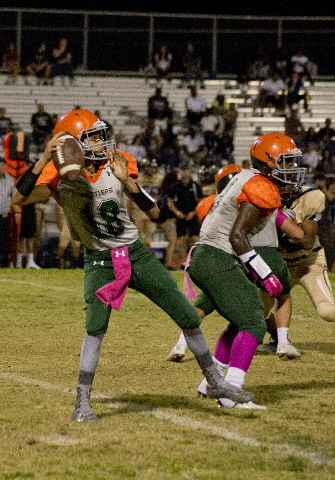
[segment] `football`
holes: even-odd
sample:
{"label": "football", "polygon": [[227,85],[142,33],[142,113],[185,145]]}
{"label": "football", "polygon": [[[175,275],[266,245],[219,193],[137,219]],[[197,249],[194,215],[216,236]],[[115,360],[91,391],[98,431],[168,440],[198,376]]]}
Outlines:
{"label": "football", "polygon": [[85,163],[84,152],[77,140],[73,136],[69,134],[65,134],[59,138],[65,138],[65,142],[54,152],[52,158],[55,166],[62,178],[73,181],[73,180],[77,179]]}

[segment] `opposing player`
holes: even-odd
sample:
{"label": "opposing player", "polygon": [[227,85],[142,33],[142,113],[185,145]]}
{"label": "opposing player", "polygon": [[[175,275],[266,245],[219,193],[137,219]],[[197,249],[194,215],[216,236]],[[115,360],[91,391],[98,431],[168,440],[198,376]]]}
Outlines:
{"label": "opposing player", "polygon": [[[160,262],[145,246],[127,212],[127,197],[131,198],[150,218],[157,218],[159,211],[155,203],[135,182],[138,173],[135,158],[124,152],[114,150],[115,142],[108,139],[106,125],[93,114],[85,110],[74,110],[61,117],[55,128],[55,136],[49,143],[41,159],[20,180],[12,202],[17,205],[46,201],[52,194],[58,199],[65,213],[72,237],[82,243],[85,248],[85,269],[84,292],[87,304],[86,327],[87,333],[82,344],[76,404],[72,416],[77,422],[93,422],[98,421],[90,403],[90,395],[100,353],[100,347],[108,326],[111,308],[119,309],[128,286],[144,294],[165,311],[182,329],[189,348],[194,354],[209,384],[208,393],[211,398],[226,396],[237,401],[248,401],[254,396],[237,386],[223,381],[214,364],[205,339],[199,326],[201,321],[195,309],[178,288],[175,280]],[[61,132],[67,132],[76,138],[85,152],[85,167],[77,180],[72,181],[61,178],[50,160],[54,151],[61,146]]]}
{"label": "opposing player", "polygon": [[[291,288],[299,284],[306,290],[320,317],[328,322],[335,322],[335,310],[334,297],[327,273],[327,264],[324,250],[319,241],[317,234],[317,222],[325,206],[325,195],[319,190],[305,186],[299,189],[286,186],[282,191],[283,204],[294,212],[295,223],[303,229],[305,233],[304,244],[299,243],[295,245],[288,243],[286,236],[279,236],[279,250],[288,267],[291,277]],[[271,337],[269,343],[258,346],[257,353],[280,354],[278,333],[287,337],[290,323],[286,320],[279,322],[277,317],[270,310],[274,304],[272,299],[268,297],[267,308],[268,318],[266,319],[267,329]]]}

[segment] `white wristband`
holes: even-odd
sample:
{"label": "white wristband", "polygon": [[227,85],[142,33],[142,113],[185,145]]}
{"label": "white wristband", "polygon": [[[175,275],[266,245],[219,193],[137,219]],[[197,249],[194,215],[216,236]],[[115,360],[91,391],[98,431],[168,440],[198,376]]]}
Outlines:
{"label": "white wristband", "polygon": [[252,250],[246,253],[239,256],[240,260],[244,263],[245,263],[249,262],[251,258],[255,257],[257,254],[255,250],[253,248]]}
{"label": "white wristband", "polygon": [[258,253],[256,257],[252,258],[250,262],[248,262],[249,264],[259,277],[263,280],[269,276],[272,272],[270,268]]}

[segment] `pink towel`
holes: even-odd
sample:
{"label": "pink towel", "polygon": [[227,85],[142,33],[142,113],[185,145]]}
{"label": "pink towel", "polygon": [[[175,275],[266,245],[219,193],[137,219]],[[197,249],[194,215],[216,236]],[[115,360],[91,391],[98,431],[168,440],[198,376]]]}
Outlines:
{"label": "pink towel", "polygon": [[197,298],[197,294],[194,288],[188,273],[188,268],[190,264],[192,251],[193,251],[196,246],[194,246],[196,245],[192,246],[188,254],[185,264],[184,273],[184,277],[183,292],[186,297],[191,301],[195,300]]}
{"label": "pink towel", "polygon": [[128,287],[131,274],[131,267],[127,247],[121,247],[123,248],[111,250],[111,254],[115,276],[115,280],[96,291],[97,298],[107,305],[118,310],[120,307]]}

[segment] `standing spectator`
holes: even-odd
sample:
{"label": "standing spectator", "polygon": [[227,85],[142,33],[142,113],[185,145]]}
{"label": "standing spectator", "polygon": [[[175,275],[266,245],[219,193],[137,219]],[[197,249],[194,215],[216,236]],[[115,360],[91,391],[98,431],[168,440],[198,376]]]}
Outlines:
{"label": "standing spectator", "polygon": [[296,53],[291,58],[291,64],[292,72],[298,73],[300,77],[302,77],[306,76],[311,83],[312,84],[313,84],[313,80],[309,70],[309,63],[310,63],[308,58],[304,53],[302,48],[299,48]]}
{"label": "standing spectator", "polygon": [[304,102],[304,107],[305,111],[309,111],[308,104],[308,93],[305,89],[303,94],[301,91],[304,87],[303,81],[302,80],[297,72],[293,72],[291,77],[288,83],[287,103],[290,108],[301,100]]}
{"label": "standing spectator", "polygon": [[174,130],[173,118],[169,118],[165,129],[161,129],[162,144],[161,149],[161,163],[164,167],[166,172],[173,171],[177,166],[179,162],[179,150],[180,148],[178,135]]}
{"label": "standing spectator", "polygon": [[172,59],[173,59],[172,55],[168,50],[166,45],[161,45],[158,52],[154,56],[154,66],[156,70],[157,77],[159,80],[164,79],[171,81],[171,69]]}
{"label": "standing spectator", "polygon": [[0,143],[2,143],[5,135],[10,131],[10,129],[12,122],[10,118],[8,117],[6,117],[6,108],[2,107],[0,109]]}
{"label": "standing spectator", "polygon": [[[9,258],[11,243],[11,220],[10,216],[11,210],[11,198],[14,194],[15,190],[15,184],[13,178],[6,171],[6,163],[4,159],[0,157],[0,268],[7,268],[9,265]],[[20,221],[21,215],[21,209],[16,207],[15,212],[15,219],[17,223]]]}
{"label": "standing spectator", "polygon": [[156,133],[155,120],[151,119],[148,119],[147,125],[142,135],[141,144],[145,147],[146,151],[146,157],[149,161],[156,160],[160,164],[162,139],[160,135]]}
{"label": "standing spectator", "polygon": [[203,134],[198,133],[194,126],[191,125],[189,128],[188,133],[180,142],[181,148],[179,157],[181,162],[189,164],[191,166],[199,166],[206,154],[205,141]]}
{"label": "standing spectator", "polygon": [[290,115],[286,118],[284,122],[285,130],[285,134],[292,138],[296,144],[299,149],[301,147],[305,137],[305,129],[303,125],[298,116],[297,108],[292,108],[290,111]]}
{"label": "standing spectator", "polygon": [[321,213],[321,217],[317,222],[318,226],[317,229],[320,242],[325,251],[328,271],[332,273],[334,261],[334,243],[335,239],[334,232],[334,223],[335,217],[334,213],[335,199],[335,185],[333,179],[328,177],[323,172],[316,172],[313,177],[315,182],[313,186],[323,192],[325,196],[325,208]]}
{"label": "standing spectator", "polygon": [[37,107],[37,112],[33,114],[31,118],[32,134],[32,140],[39,150],[44,150],[46,144],[52,136],[53,128],[54,126],[50,114],[46,112],[43,104],[38,102]]}
{"label": "standing spectator", "polygon": [[185,163],[181,163],[178,169],[179,180],[174,184],[168,192],[168,205],[176,217],[177,243],[177,249],[179,253],[180,261],[185,264],[188,248],[199,240],[200,224],[196,212],[196,208],[199,202],[203,197],[202,189],[199,184],[193,181],[189,164]]}
{"label": "standing spectator", "polygon": [[335,131],[331,126],[332,121],[330,118],[326,118],[325,122],[325,126],[320,129],[317,133],[318,138],[321,150],[330,149],[332,152],[334,149],[333,137],[335,136]]}
{"label": "standing spectator", "polygon": [[155,95],[149,97],[148,102],[148,118],[156,120],[162,120],[166,118],[170,118],[172,116],[172,112],[169,106],[169,103],[166,97],[162,95],[162,89],[158,86],[155,91]]}
{"label": "standing spectator", "polygon": [[50,72],[51,67],[48,56],[47,51],[46,42],[41,42],[37,48],[33,58],[32,62],[27,65],[26,69],[29,75],[36,77],[38,80],[38,84],[47,82]]}
{"label": "standing spectator", "polygon": [[194,43],[188,43],[186,46],[186,51],[182,58],[182,64],[184,71],[184,75],[183,82],[189,84],[193,80],[200,83],[200,88],[205,88],[204,81],[204,75],[202,69],[202,59],[200,55],[195,51]]}
{"label": "standing spectator", "polygon": [[234,136],[236,128],[236,125],[238,117],[238,111],[236,108],[236,104],[232,101],[229,105],[228,109],[224,112],[224,120],[225,124],[224,128],[232,138]]}
{"label": "standing spectator", "polygon": [[216,96],[212,103],[212,107],[216,108],[217,113],[222,116],[222,119],[224,116],[226,111],[229,107],[229,105],[227,101],[226,103],[225,96],[222,92],[219,92]]}
{"label": "standing spectator", "polygon": [[3,54],[2,59],[2,64],[3,68],[8,70],[11,76],[7,79],[6,84],[16,83],[17,78],[21,71],[21,67],[18,55],[16,46],[14,42],[10,42]]}
{"label": "standing spectator", "polygon": [[277,71],[271,70],[269,76],[263,83],[260,93],[259,100],[259,104],[262,111],[266,107],[273,106],[277,110],[285,110],[287,98],[285,93],[286,89],[286,85],[280,77]]}
{"label": "standing spectator", "polygon": [[214,114],[213,108],[207,108],[204,115],[200,122],[200,126],[204,137],[206,149],[207,149],[207,153],[213,153],[217,143],[217,134],[219,131],[222,132],[223,128],[223,120],[220,124],[220,117]]}
{"label": "standing spectator", "polygon": [[74,79],[74,68],[72,62],[72,53],[68,51],[68,40],[65,38],[61,38],[59,42],[59,46],[52,50],[51,66],[50,73],[50,77],[52,80],[57,76],[67,76],[70,80],[71,85]]}
{"label": "standing spectator", "polygon": [[207,106],[205,98],[200,94],[198,92],[196,86],[190,86],[190,94],[185,100],[186,114],[186,118],[190,125],[198,125],[203,116],[206,110]]}

